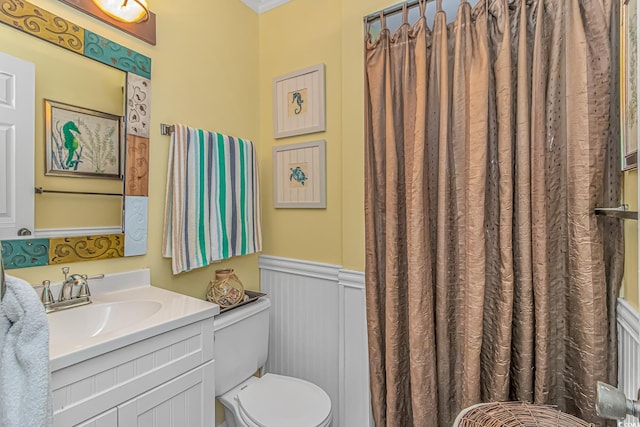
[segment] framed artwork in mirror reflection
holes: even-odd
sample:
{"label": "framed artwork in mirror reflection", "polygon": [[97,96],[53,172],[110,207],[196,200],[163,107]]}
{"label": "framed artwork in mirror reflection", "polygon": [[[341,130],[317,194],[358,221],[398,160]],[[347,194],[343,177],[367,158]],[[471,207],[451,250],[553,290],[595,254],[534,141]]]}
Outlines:
{"label": "framed artwork in mirror reflection", "polygon": [[638,132],[638,36],[637,18],[638,10],[637,6],[638,0],[628,0],[622,2],[620,33],[620,78],[621,154],[622,170],[637,168]]}
{"label": "framed artwork in mirror reflection", "polygon": [[46,175],[73,177],[84,177],[112,179],[122,179],[122,167],[121,163],[123,142],[122,133],[123,118],[120,116],[49,100],[45,100],[45,115]]}

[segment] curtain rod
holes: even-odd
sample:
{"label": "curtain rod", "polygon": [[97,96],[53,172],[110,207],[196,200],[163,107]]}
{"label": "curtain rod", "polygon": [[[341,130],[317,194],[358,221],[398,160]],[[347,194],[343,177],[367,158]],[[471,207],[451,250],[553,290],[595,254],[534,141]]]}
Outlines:
{"label": "curtain rod", "polygon": [[[406,3],[408,9],[412,8],[419,5],[419,0],[412,0],[405,2],[394,5],[382,10],[365,16],[363,19],[365,23],[369,23],[374,21],[380,18],[380,12],[385,16],[391,15],[399,12],[403,10],[404,4]],[[428,3],[435,0],[426,0],[426,3]]]}

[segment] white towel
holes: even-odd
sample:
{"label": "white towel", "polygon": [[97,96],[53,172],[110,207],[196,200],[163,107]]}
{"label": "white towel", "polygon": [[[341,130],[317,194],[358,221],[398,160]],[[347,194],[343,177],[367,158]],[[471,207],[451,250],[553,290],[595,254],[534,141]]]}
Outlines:
{"label": "white towel", "polygon": [[52,410],[52,403],[49,380],[50,376],[49,365],[49,328],[47,316],[35,290],[27,282],[6,274],[6,293],[0,303],[0,425],[4,427],[24,426],[41,427],[53,425]]}

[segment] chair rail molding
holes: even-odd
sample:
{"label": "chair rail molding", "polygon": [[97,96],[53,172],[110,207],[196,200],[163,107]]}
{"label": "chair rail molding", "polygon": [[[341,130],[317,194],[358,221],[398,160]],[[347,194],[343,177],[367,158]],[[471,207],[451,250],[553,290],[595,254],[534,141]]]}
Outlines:
{"label": "chair rail molding", "polygon": [[259,268],[268,270],[320,279],[337,282],[338,278],[338,274],[341,268],[339,265],[335,265],[295,259],[284,258],[265,255],[259,256]]}

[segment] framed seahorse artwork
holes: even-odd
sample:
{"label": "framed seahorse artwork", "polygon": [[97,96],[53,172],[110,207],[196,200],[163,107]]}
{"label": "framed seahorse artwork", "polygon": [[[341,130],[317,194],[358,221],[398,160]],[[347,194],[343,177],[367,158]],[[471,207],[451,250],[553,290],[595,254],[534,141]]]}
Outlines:
{"label": "framed seahorse artwork", "polygon": [[279,208],[326,208],[326,169],[325,140],[273,147],[274,177],[274,207]]}
{"label": "framed seahorse artwork", "polygon": [[638,0],[627,0],[622,3],[620,33],[620,80],[621,152],[622,170],[637,168],[638,132],[638,18]]}
{"label": "framed seahorse artwork", "polygon": [[123,120],[120,116],[49,100],[45,100],[45,115],[46,175],[91,178],[121,179],[122,175],[121,159],[122,155],[122,128]]}
{"label": "framed seahorse artwork", "polygon": [[276,139],[290,136],[320,132],[326,130],[325,121],[325,89],[324,64],[320,64],[280,76],[273,79],[273,109],[274,135]]}

